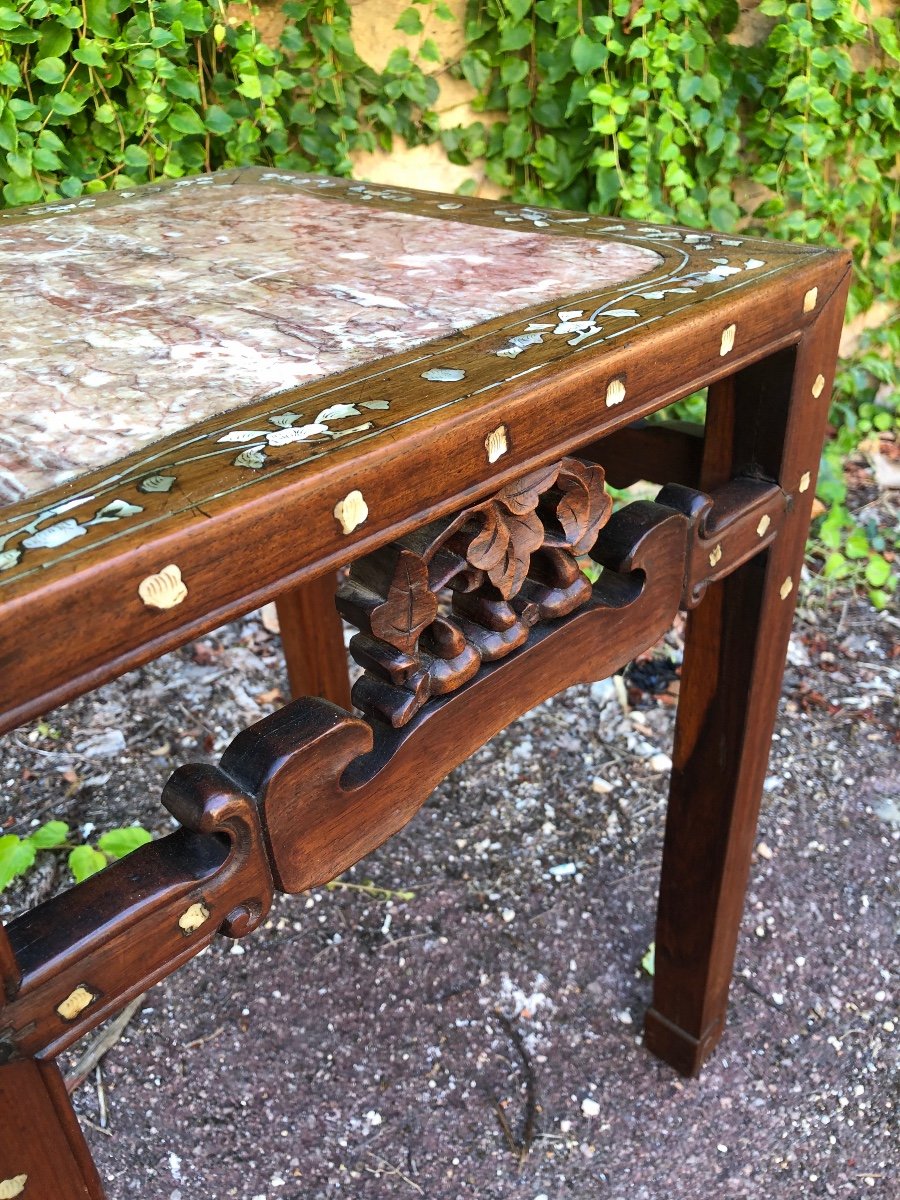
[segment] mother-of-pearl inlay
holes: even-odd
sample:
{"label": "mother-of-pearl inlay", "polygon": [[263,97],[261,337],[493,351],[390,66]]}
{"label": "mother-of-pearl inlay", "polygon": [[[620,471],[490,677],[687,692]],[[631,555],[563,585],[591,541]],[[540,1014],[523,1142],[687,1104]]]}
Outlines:
{"label": "mother-of-pearl inlay", "polygon": [[[645,247],[599,238],[551,236],[531,228],[499,229],[336,200],[257,179],[223,185],[208,179],[145,192],[108,206],[81,201],[0,226],[0,503],[23,498],[249,401],[425,343],[502,315],[591,288],[620,283],[658,267],[662,259]],[[262,435],[272,446],[317,435],[308,425]],[[235,452],[250,470],[264,464],[263,448]],[[425,377],[453,381],[461,373],[440,367]]]}

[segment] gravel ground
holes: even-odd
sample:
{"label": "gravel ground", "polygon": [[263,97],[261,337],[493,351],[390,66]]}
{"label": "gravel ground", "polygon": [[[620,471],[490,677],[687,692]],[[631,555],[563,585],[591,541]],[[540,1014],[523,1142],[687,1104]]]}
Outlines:
{"label": "gravel ground", "polygon": [[[897,1197],[896,1000],[891,993],[900,812],[894,715],[897,617],[873,612],[861,598],[821,597],[806,600],[792,645],[736,967],[729,1027],[700,1081],[684,1081],[644,1052],[640,1029],[652,982],[640,963],[651,941],[680,641],[678,630],[622,680],[571,689],[518,721],[448,778],[409,827],[329,889],[278,899],[266,927],[240,944],[222,940],[155,989],[75,1101],[112,1200],[316,1200],[334,1197],[521,1200],[620,1199]],[[278,640],[256,613],[0,740],[0,775],[10,805],[4,831],[25,832],[31,823],[61,816],[91,833],[136,820],[160,834],[172,826],[154,798],[177,762],[217,757],[235,731],[271,709],[286,688]],[[6,918],[64,883],[63,859],[48,852],[0,913]]]}

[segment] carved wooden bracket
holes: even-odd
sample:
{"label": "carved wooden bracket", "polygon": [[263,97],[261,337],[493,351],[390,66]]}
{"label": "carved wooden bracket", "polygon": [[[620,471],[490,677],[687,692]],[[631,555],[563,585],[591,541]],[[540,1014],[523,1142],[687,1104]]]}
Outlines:
{"label": "carved wooden bracket", "polygon": [[779,532],[791,499],[777,484],[750,477],[738,477],[708,495],[677,484],[665,485],[657,495],[657,502],[684,513],[692,524],[685,565],[685,583],[682,606],[689,609],[700,603],[710,584],[727,576],[752,557],[771,544]]}
{"label": "carved wooden bracket", "polygon": [[[483,663],[494,662],[523,646],[536,622],[565,616],[588,601],[592,591],[575,558],[590,551],[613,506],[604,490],[603,468],[568,458],[512,482],[489,499],[450,518],[435,522],[355,562],[337,597],[339,611],[362,631],[351,640],[351,654],[366,671],[353,688],[353,703],[365,713],[399,727],[409,722],[430,697],[449,694],[471,679]],[[449,592],[449,605],[440,603],[445,589]]]}
{"label": "carved wooden bracket", "polygon": [[[173,773],[162,798],[183,827],[0,929],[0,1061],[56,1053],[134,996],[203,948],[218,931],[239,937],[255,928],[268,911],[274,887],[297,893],[338,876],[406,824],[445,775],[501,729],[535,705],[573,683],[602,679],[647,648],[668,629],[680,605],[698,603],[707,586],[768,545],[781,524],[789,498],[774,484],[738,478],[709,497],[674,484],[662,490],[656,502],[637,501],[611,515],[601,470],[570,459],[530,475],[449,521],[435,523],[355,563],[338,603],[363,629],[352,645],[366,672],[353,694],[366,720],[320,700],[300,699],[250,727],[233,741],[218,766],[188,765]],[[587,550],[603,570],[592,586],[575,560]],[[450,587],[450,611],[441,612],[441,590]]]}
{"label": "carved wooden bracket", "polygon": [[179,768],[166,786],[163,799],[183,827],[174,833],[148,844],[67,892],[40,905],[0,929],[0,957],[6,1004],[0,1003],[0,1061],[59,1052],[143,990],[201,951],[219,931],[236,938],[254,930],[271,906],[273,887],[256,805],[215,767],[200,764]]}

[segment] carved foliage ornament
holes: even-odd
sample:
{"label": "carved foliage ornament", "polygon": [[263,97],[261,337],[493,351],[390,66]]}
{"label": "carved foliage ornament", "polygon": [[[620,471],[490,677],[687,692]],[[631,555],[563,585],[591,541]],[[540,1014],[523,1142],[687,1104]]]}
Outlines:
{"label": "carved foliage ornament", "polygon": [[356,562],[338,594],[338,608],[361,632],[351,641],[351,652],[366,672],[354,687],[353,700],[363,711],[399,727],[409,721],[429,697],[451,692],[471,678],[482,663],[498,660],[523,644],[536,621],[562,617],[587,601],[592,591],[575,558],[590,551],[612,511],[602,468],[567,458],[508,484],[493,497],[451,518],[436,522]]}

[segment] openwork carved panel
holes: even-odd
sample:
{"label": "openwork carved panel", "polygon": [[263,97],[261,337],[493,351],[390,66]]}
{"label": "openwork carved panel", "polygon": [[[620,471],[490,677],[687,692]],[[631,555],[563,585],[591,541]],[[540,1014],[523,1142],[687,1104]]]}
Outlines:
{"label": "openwork carved panel", "polygon": [[487,500],[451,518],[431,524],[356,562],[338,594],[339,611],[362,631],[351,640],[350,651],[365,672],[353,689],[353,702],[368,715],[384,719],[397,728],[407,723],[430,697],[450,693],[472,678],[482,663],[496,661],[524,644],[534,624],[568,615],[591,597],[591,586],[576,560],[593,547],[612,510],[602,468],[568,457],[509,484]]}

